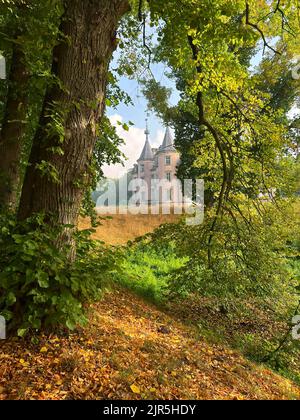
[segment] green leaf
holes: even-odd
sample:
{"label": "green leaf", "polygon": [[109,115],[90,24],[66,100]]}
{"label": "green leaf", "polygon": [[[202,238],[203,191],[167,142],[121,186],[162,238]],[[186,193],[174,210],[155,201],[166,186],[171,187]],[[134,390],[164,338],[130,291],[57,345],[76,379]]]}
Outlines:
{"label": "green leaf", "polygon": [[21,328],[17,330],[17,335],[21,338],[22,338],[27,334],[28,330],[27,328]]}
{"label": "green leaf", "polygon": [[67,328],[71,330],[71,331],[75,329],[76,328],[76,324],[72,321],[71,320],[67,320],[66,323]]}
{"label": "green leaf", "polygon": [[6,299],[7,305],[9,306],[13,305],[16,301],[17,300],[15,294],[13,292],[9,292]]}
{"label": "green leaf", "polygon": [[40,271],[39,270],[36,276],[38,281],[38,283],[41,288],[45,288],[45,289],[49,287],[49,277],[47,273]]}

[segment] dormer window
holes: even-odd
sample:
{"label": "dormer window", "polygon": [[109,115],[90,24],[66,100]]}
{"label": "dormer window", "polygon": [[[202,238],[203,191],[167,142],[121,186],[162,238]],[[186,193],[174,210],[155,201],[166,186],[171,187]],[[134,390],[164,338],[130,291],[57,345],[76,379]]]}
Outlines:
{"label": "dormer window", "polygon": [[165,158],[165,162],[166,166],[170,166],[171,164],[171,156],[166,156]]}

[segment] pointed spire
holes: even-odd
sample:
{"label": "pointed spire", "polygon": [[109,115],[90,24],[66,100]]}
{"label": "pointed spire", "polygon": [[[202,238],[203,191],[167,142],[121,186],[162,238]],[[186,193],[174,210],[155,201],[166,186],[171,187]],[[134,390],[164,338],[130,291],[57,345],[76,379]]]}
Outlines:
{"label": "pointed spire", "polygon": [[167,126],[166,130],[165,135],[162,146],[160,147],[160,151],[164,152],[165,151],[174,151],[176,150],[174,146],[173,141],[172,135],[169,127]]}
{"label": "pointed spire", "polygon": [[148,125],[148,119],[146,119],[146,131],[145,129],[146,140],[142,153],[138,161],[142,161],[153,160],[154,156],[153,155],[152,149],[149,140],[149,135],[150,133]]}
{"label": "pointed spire", "polygon": [[146,140],[149,141],[149,137],[150,133],[148,123],[148,118],[146,118],[146,131],[145,129]]}

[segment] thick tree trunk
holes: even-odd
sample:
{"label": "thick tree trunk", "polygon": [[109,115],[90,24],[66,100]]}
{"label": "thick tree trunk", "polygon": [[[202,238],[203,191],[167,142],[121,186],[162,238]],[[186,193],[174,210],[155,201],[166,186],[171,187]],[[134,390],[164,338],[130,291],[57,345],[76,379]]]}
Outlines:
{"label": "thick tree trunk", "polygon": [[26,130],[26,116],[28,101],[29,72],[27,71],[24,54],[21,46],[16,43],[13,48],[12,63],[8,81],[9,85],[5,114],[2,123],[0,134],[0,207],[5,208],[16,209],[18,191],[20,187],[20,180],[21,158],[24,137]]}
{"label": "thick tree trunk", "polygon": [[[19,210],[19,219],[23,220],[35,213],[43,212],[48,216],[54,217],[56,223],[64,225],[76,225],[85,188],[88,181],[90,164],[97,136],[97,132],[104,110],[108,68],[113,52],[117,46],[116,35],[119,20],[129,9],[128,0],[67,0],[61,28],[63,39],[54,51],[53,64],[53,73],[60,82],[50,88],[46,96],[40,122],[40,126],[35,137],[22,192]],[[65,237],[60,242],[67,242],[69,238]]]}

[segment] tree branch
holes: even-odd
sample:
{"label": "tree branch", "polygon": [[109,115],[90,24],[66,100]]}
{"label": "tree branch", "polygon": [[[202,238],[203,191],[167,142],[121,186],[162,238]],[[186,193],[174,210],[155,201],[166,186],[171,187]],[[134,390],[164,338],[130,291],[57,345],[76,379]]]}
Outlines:
{"label": "tree branch", "polygon": [[267,41],[263,31],[260,29],[258,25],[250,21],[250,7],[248,2],[246,2],[246,24],[250,26],[256,30],[260,34],[264,44],[264,51],[265,53],[265,48],[268,48],[276,54],[281,55],[281,53],[273,48]]}
{"label": "tree branch", "polygon": [[[227,165],[226,152],[225,152],[223,143],[220,137],[218,132],[209,121],[205,118],[205,114],[203,102],[203,96],[202,92],[198,92],[196,99],[196,104],[198,108],[198,118],[199,124],[207,128],[207,129],[213,137],[214,139],[221,158],[223,171],[223,179],[221,189],[219,194],[217,210],[212,225],[210,229],[210,233],[208,241],[208,258],[209,266],[211,266],[211,262],[212,256],[211,248],[212,242],[217,224],[220,217],[222,215],[224,202],[229,194],[230,184],[230,172]],[[193,58],[196,64],[196,70],[198,75],[202,74],[202,67],[198,61],[198,50],[196,46],[192,37],[188,35],[188,41],[191,48],[193,54]]]}
{"label": "tree branch", "polygon": [[138,18],[141,23],[143,20],[143,15],[142,11],[143,7],[143,0],[139,0],[138,11]]}

